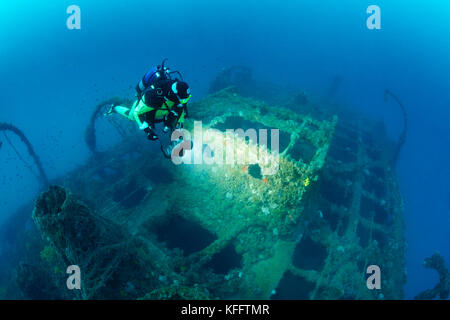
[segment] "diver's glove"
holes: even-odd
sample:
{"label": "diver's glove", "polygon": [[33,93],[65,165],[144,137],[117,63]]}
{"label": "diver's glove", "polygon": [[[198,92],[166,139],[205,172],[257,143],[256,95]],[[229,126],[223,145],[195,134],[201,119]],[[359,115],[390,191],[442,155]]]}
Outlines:
{"label": "diver's glove", "polygon": [[187,103],[183,104],[182,105],[181,103],[177,105],[177,107],[180,113],[184,111],[184,118],[188,118],[189,116],[187,107]]}
{"label": "diver's glove", "polygon": [[152,128],[148,127],[143,131],[147,134],[147,139],[152,140],[150,141],[154,141],[158,139],[158,137],[155,132],[154,132]]}
{"label": "diver's glove", "polygon": [[149,127],[148,123],[144,121],[140,126],[139,124],[139,128],[140,130],[144,130],[148,128],[149,128]]}
{"label": "diver's glove", "polygon": [[172,110],[171,110],[167,116],[165,118],[163,131],[166,133],[170,130],[172,130],[173,132],[175,122],[178,118],[178,114],[179,115],[176,111]]}

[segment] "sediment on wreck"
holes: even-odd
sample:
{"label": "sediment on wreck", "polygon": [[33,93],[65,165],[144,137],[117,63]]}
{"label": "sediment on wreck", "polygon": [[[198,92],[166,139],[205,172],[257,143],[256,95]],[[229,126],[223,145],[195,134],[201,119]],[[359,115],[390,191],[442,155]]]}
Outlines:
{"label": "sediment on wreck", "polygon": [[[124,298],[123,293],[126,288],[131,287],[133,292],[126,292],[130,298],[136,298],[146,292],[139,289],[139,284],[129,284],[131,280],[149,285],[150,277],[143,281],[142,262],[150,269],[152,265],[138,256],[137,250],[140,246],[138,242],[131,238],[118,226],[92,212],[85,204],[78,200],[66,189],[58,186],[51,186],[49,190],[38,197],[32,216],[44,239],[48,240],[60,258],[66,266],[76,265],[80,267],[82,274],[82,286],[78,297],[83,299]],[[127,278],[128,272],[132,272],[132,276]]]}
{"label": "sediment on wreck", "polygon": [[[309,96],[307,106],[296,98],[291,109],[242,96],[232,87],[216,92],[189,106],[191,119],[185,121],[185,128],[192,131],[195,120],[202,120],[202,150],[210,150],[209,154],[219,157],[214,148],[221,145],[229,146],[236,155],[243,150],[250,155],[260,155],[251,163],[184,165],[176,166],[151,148],[130,148],[130,141],[123,141],[105,151],[103,157],[93,157],[83,166],[66,175],[63,188],[56,187],[38,200],[35,219],[44,236],[50,239],[69,263],[84,263],[75,261],[100,251],[102,247],[131,238],[140,239],[147,249],[141,260],[149,264],[138,271],[133,270],[133,258],[113,268],[130,279],[149,273],[150,280],[143,280],[137,293],[127,296],[151,299],[189,298],[202,299],[401,299],[404,280],[404,246],[401,196],[387,146],[391,145],[382,126],[352,112],[341,111],[338,115],[330,111],[318,118],[314,112],[303,112],[315,102]],[[279,148],[275,151],[268,139],[265,143],[238,135],[226,136],[226,129],[279,129]],[[109,283],[102,280],[103,272],[92,272],[88,278],[106,283],[104,288],[83,298],[117,297],[116,292],[123,290],[123,284],[112,286],[111,292],[106,290],[110,283],[118,283],[114,274]],[[366,267],[373,264],[379,265],[383,272],[382,291],[366,290]],[[97,260],[106,263],[114,262],[115,252],[108,257],[101,255]],[[89,208],[68,193],[69,188],[89,204]],[[133,244],[123,249],[133,255]],[[89,242],[78,241],[77,231]],[[271,171],[271,164],[277,164],[279,170]],[[77,225],[71,230],[65,223]],[[88,253],[76,249],[85,246]],[[112,230],[103,235],[110,224]]]}

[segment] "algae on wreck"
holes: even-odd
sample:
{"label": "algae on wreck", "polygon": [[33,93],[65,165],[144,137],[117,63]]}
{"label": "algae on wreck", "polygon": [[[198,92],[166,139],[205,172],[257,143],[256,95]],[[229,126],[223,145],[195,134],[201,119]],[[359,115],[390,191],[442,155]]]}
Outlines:
{"label": "algae on wreck", "polygon": [[[60,187],[53,187],[39,198],[34,215],[37,225],[61,260],[82,266],[89,266],[89,274],[80,298],[155,299],[290,299],[397,299],[402,297],[404,254],[402,203],[396,179],[383,145],[389,143],[377,126],[358,116],[342,114],[316,118],[313,113],[302,114],[301,104],[295,112],[280,106],[274,106],[238,95],[233,88],[226,88],[192,104],[186,128],[193,130],[195,120],[202,120],[203,142],[213,149],[215,140],[234,144],[236,153],[244,147],[251,153],[261,155],[255,162],[247,164],[232,164],[176,165],[145,147],[147,141],[140,136],[131,135],[118,145],[91,158],[85,165],[66,176]],[[224,129],[279,128],[280,153],[239,136],[227,136]],[[381,292],[370,292],[365,286],[365,269],[370,263],[382,266],[384,274]],[[84,236],[80,237],[65,225],[74,207],[82,210],[85,220],[72,221]],[[264,160],[277,161],[279,169],[275,174],[267,174]],[[293,291],[287,284],[294,284],[299,290]]]}

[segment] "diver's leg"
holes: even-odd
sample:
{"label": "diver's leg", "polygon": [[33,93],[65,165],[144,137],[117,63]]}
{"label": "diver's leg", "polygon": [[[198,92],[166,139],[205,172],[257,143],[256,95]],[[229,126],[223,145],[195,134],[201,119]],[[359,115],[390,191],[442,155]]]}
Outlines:
{"label": "diver's leg", "polygon": [[125,107],[121,106],[117,106],[113,104],[112,104],[109,109],[105,114],[105,115],[109,115],[115,113],[119,114],[127,118],[129,117],[130,109],[130,108]]}
{"label": "diver's leg", "polygon": [[129,113],[128,114],[128,119],[132,121],[137,121],[139,125],[141,125],[140,124],[138,120],[136,120],[136,116],[135,112],[137,107],[140,102],[140,100],[136,100],[133,104]]}
{"label": "diver's leg", "polygon": [[130,108],[125,107],[121,106],[115,106],[113,109],[115,113],[119,114],[127,118],[129,118]]}
{"label": "diver's leg", "polygon": [[131,109],[127,107],[115,105],[116,104],[111,104],[109,109],[105,114],[105,115],[109,115],[113,113],[116,113],[121,115],[127,118],[132,121],[136,120],[135,119],[134,111],[136,107],[137,103],[137,101],[135,101]]}

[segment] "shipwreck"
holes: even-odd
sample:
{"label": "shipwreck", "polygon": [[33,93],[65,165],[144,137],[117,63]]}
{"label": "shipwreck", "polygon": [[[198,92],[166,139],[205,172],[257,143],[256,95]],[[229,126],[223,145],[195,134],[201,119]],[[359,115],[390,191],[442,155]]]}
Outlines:
{"label": "shipwreck", "polygon": [[[95,138],[95,122],[101,112],[98,105],[86,134],[87,142],[93,152],[89,161],[56,181],[38,197],[33,212],[33,219],[42,237],[32,263],[42,266],[32,270],[46,274],[35,279],[48,279],[52,289],[46,291],[50,298],[79,299],[402,299],[405,280],[405,248],[402,199],[395,172],[396,144],[387,137],[382,123],[370,121],[358,113],[326,103],[316,104],[309,98],[286,100],[279,106],[241,95],[234,87],[225,87],[190,105],[186,129],[193,130],[195,121],[202,121],[202,129],[207,137],[202,143],[202,150],[213,151],[216,141],[223,143],[233,140],[236,152],[244,149],[259,155],[252,163],[188,165],[176,165],[148,146],[148,141],[133,130],[122,130],[124,139],[112,148],[99,152]],[[227,136],[226,129],[278,129],[279,150],[271,150],[271,143],[263,144],[244,136]],[[65,286],[65,269],[70,265],[78,265],[83,273],[82,290],[69,291]],[[382,273],[380,290],[368,290],[366,268],[371,265],[379,266]],[[277,171],[269,173],[267,163],[273,163],[276,157]],[[22,263],[19,271],[30,272],[29,264]],[[23,284],[24,295],[33,291],[28,284]]]}

